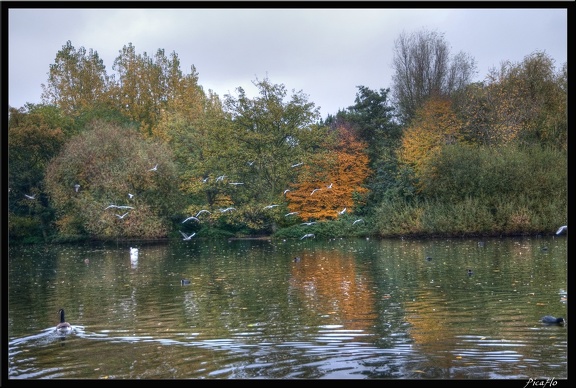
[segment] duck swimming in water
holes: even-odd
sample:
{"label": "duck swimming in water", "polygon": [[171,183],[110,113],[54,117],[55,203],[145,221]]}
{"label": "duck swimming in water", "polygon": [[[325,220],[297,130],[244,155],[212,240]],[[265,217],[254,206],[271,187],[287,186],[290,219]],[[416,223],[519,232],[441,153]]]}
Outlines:
{"label": "duck swimming in water", "polygon": [[60,309],[57,314],[60,314],[60,322],[56,327],[55,331],[62,334],[67,334],[71,332],[72,331],[72,327],[69,323],[65,321],[65,314],[64,309]]}
{"label": "duck swimming in water", "polygon": [[565,323],[565,322],[564,318],[561,317],[557,318],[552,316],[545,316],[541,318],[541,322],[547,324],[551,325],[554,324],[563,326]]}
{"label": "duck swimming in water", "polygon": [[191,281],[187,279],[181,279],[181,285],[190,285],[191,283]]}

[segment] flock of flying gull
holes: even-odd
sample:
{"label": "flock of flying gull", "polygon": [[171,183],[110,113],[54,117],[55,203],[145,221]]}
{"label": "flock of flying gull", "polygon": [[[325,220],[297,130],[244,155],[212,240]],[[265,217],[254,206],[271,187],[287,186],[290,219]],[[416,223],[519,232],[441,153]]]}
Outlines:
{"label": "flock of flying gull", "polygon": [[[208,210],[202,209],[195,216],[191,216],[182,221],[182,223],[193,220],[200,222],[199,216],[204,213],[212,214]],[[134,209],[130,206],[112,204],[107,207],[104,210],[111,208],[122,209]],[[180,231],[184,241],[190,241],[197,233],[187,234],[181,231]],[[563,225],[557,230],[556,235],[567,233],[567,225]],[[223,213],[236,210],[234,207],[220,208],[219,212]],[[314,238],[315,234],[309,233],[301,237],[301,239]],[[264,211],[281,205],[273,204],[263,207]],[[120,219],[124,219],[130,212],[126,212],[123,214],[115,214]],[[216,178],[216,182],[223,181],[227,176],[225,175],[221,175]],[[28,199],[33,200],[35,199],[35,195],[23,194]],[[155,164],[155,166],[148,170],[154,172],[158,170],[158,164]],[[298,214],[298,212],[290,212],[284,215],[286,217]],[[75,183],[74,188],[75,192],[78,192],[81,186]],[[358,219],[352,222],[352,225],[365,221],[362,219]],[[291,165],[292,169],[293,168],[303,165],[303,163],[302,162]],[[239,182],[228,182],[232,185],[242,185],[245,183]],[[342,215],[348,210],[345,208],[337,213],[338,215]],[[303,222],[302,225],[312,225],[317,222]],[[310,195],[312,195],[323,188],[317,188],[312,191]],[[133,198],[135,194],[128,193],[129,200]],[[331,189],[333,185],[331,182],[326,188]],[[291,190],[287,189],[282,194],[285,195]],[[208,181],[209,177],[203,179],[204,183]],[[255,162],[247,162],[250,166]]]}
{"label": "flock of flying gull", "polygon": [[[63,309],[59,309],[58,313],[60,317],[60,321],[54,330],[61,334],[69,334],[74,330],[71,324],[65,321],[65,314]],[[545,316],[540,321],[546,324],[553,324],[564,325],[565,321],[563,318],[557,318],[550,316]],[[190,220],[200,221],[198,217],[204,213],[212,214],[208,210],[202,209],[196,215],[187,218],[181,223],[185,223]],[[138,248],[130,247],[130,256],[132,262],[138,262]],[[112,208],[121,209],[134,209],[130,206],[110,204],[105,210]],[[190,241],[197,233],[187,234],[180,231],[184,241]],[[556,231],[556,235],[567,234],[567,225],[563,225]],[[219,209],[220,212],[224,213],[230,211],[237,210],[231,206],[227,208]],[[311,238],[315,238],[315,234],[309,233],[301,237],[301,239]],[[115,214],[119,219],[123,219],[128,215],[128,211],[123,214]],[[181,279],[181,285],[188,285],[192,282],[187,279]],[[23,194],[28,200],[35,200],[35,195]],[[264,209],[270,209],[281,205],[274,204],[264,207]],[[152,168],[147,171],[158,171],[158,163]],[[216,178],[216,181],[222,181],[226,176],[222,175]],[[78,192],[80,188],[79,184],[74,185],[75,192]],[[303,222],[302,225],[312,225],[317,222]],[[340,216],[345,213],[347,209],[345,207],[342,211],[338,212]],[[237,185],[241,185],[244,183],[238,182],[230,182],[230,184]],[[296,163],[290,167],[298,167],[304,163]],[[284,216],[289,216],[297,214],[297,212],[290,212]],[[353,225],[364,220],[358,219],[353,222]],[[310,195],[312,195],[321,188],[313,190]],[[128,193],[129,198],[132,199],[135,195]],[[295,257],[293,261],[300,261],[300,257]],[[468,269],[468,275],[472,275],[472,270]],[[205,178],[202,182],[206,182],[209,178]],[[284,190],[284,195],[290,190]],[[327,188],[332,188],[332,183]],[[248,162],[251,166],[254,162]],[[426,260],[432,260],[428,256]]]}

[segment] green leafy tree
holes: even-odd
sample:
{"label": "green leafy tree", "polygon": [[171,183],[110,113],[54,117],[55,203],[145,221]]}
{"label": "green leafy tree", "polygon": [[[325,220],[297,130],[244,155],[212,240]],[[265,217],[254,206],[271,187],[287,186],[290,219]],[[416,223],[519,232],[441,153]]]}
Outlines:
{"label": "green leafy tree", "polygon": [[[251,196],[261,201],[273,200],[294,180],[298,170],[291,166],[301,162],[313,148],[321,142],[324,135],[322,128],[314,125],[319,119],[319,111],[302,91],[294,92],[286,102],[288,92],[283,84],[273,84],[267,79],[254,81],[254,85],[258,88],[258,96],[250,100],[242,88],[238,88],[238,98],[227,94],[224,105],[226,112],[230,114],[232,122],[231,140],[242,153],[243,161],[240,173],[251,181]],[[237,155],[232,155],[236,161]]]}
{"label": "green leafy tree", "polygon": [[367,144],[367,154],[370,160],[370,167],[373,173],[367,180],[366,185],[370,190],[370,199],[368,203],[376,204],[391,193],[397,191],[398,162],[396,156],[396,150],[400,145],[402,133],[402,127],[395,121],[395,108],[391,106],[389,98],[390,90],[386,89],[372,90],[364,86],[359,86],[354,105],[348,107],[347,111],[341,113],[342,120],[353,123],[360,140]]}
{"label": "green leafy tree", "polygon": [[[223,226],[235,224],[259,232],[272,230],[286,204],[283,192],[292,182],[296,182],[301,169],[297,167],[306,162],[310,154],[320,149],[328,129],[315,123],[319,116],[318,111],[302,92],[294,92],[289,98],[285,85],[276,85],[267,79],[254,82],[259,94],[254,98],[249,98],[243,89],[238,87],[238,96],[226,95],[223,104],[218,97],[210,92],[204,102],[202,116],[198,119],[184,113],[168,113],[158,132],[164,133],[175,152],[181,171],[181,188],[188,196],[187,214],[191,215],[204,207],[213,213],[207,218]],[[283,206],[270,211],[264,208],[272,202]],[[218,210],[231,206],[238,210],[222,213]]]}
{"label": "green leafy tree", "polygon": [[[50,223],[53,217],[53,213],[44,191],[44,180],[46,167],[52,158],[57,155],[64,143],[66,137],[64,132],[69,132],[72,124],[66,117],[62,116],[57,108],[50,106],[27,104],[25,108],[18,109],[10,108],[8,126],[8,168],[9,228],[11,237],[20,238],[30,237],[35,234],[41,234],[45,240],[50,232]],[[29,227],[19,227],[25,223]],[[33,199],[26,197],[27,195],[35,198]]]}
{"label": "green leafy tree", "polygon": [[[58,212],[57,226],[62,235],[79,235],[86,234],[99,238],[129,237],[136,238],[158,238],[167,236],[171,228],[171,217],[178,212],[179,193],[176,170],[170,150],[158,141],[146,140],[135,129],[119,127],[108,123],[94,122],[90,128],[70,140],[65,146],[60,155],[51,162],[47,169],[46,184],[51,200]],[[130,207],[128,208],[108,207],[111,205]],[[75,185],[80,185],[77,192]]]}

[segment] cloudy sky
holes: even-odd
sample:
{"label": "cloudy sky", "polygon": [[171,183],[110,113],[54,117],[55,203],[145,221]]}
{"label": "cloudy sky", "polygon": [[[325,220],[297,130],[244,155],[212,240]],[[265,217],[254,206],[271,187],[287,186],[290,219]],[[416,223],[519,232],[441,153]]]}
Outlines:
{"label": "cloudy sky", "polygon": [[497,67],[504,61],[518,62],[535,51],[544,51],[554,59],[558,70],[567,60],[567,10],[561,8],[463,9],[387,9],[383,8],[365,9],[342,8],[324,9],[89,9],[8,9],[9,106],[20,108],[27,102],[40,103],[41,84],[47,82],[49,65],[54,63],[56,54],[69,39],[75,48],[94,49],[103,61],[108,74],[113,74],[112,65],[122,48],[132,42],[138,54],[154,55],[158,49],[164,49],[167,55],[174,51],[178,54],[183,72],[189,74],[191,66],[196,66],[200,85],[206,90],[211,89],[222,98],[226,94],[236,95],[236,87],[243,87],[252,98],[255,90],[251,81],[268,77],[272,83],[285,85],[288,90],[301,90],[321,109],[322,117],[352,105],[359,85],[375,89],[392,87],[392,63],[394,42],[402,32],[410,33],[425,29],[443,33],[453,55],[463,50],[477,61],[477,80],[482,80],[491,68]]}

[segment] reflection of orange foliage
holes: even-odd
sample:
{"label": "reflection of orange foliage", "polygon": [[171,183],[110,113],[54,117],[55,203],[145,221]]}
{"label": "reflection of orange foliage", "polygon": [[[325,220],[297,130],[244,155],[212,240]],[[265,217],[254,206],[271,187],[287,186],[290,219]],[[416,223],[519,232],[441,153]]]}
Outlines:
{"label": "reflection of orange foliage", "polygon": [[326,314],[343,317],[347,329],[358,330],[364,330],[369,329],[376,318],[374,295],[367,283],[356,275],[355,260],[351,257],[344,257],[341,253],[334,251],[317,251],[313,255],[304,257],[301,262],[293,266],[292,273],[292,285],[301,292],[303,297],[311,309],[316,310],[320,314]]}
{"label": "reflection of orange foliage", "polygon": [[438,357],[435,360],[437,367],[448,368],[453,367],[455,355],[452,351],[458,348],[458,338],[455,337],[453,332],[446,328],[448,327],[444,320],[450,318],[450,311],[437,301],[431,305],[425,301],[426,297],[422,295],[419,299],[423,300],[408,300],[404,301],[406,313],[406,321],[411,324],[410,336],[412,337],[417,345],[432,349],[431,353],[438,354],[445,354],[443,358]]}

